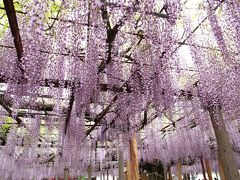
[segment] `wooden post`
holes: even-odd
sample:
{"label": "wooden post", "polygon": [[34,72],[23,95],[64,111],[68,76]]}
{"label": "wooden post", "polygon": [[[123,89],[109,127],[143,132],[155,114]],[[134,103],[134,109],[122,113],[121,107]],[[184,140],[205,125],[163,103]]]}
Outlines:
{"label": "wooden post", "polygon": [[207,180],[206,175],[204,164],[203,158],[201,157],[200,159],[202,170],[203,175],[204,179],[205,180]]}
{"label": "wooden post", "polygon": [[184,174],[183,176],[183,180],[188,180],[188,174]]}
{"label": "wooden post", "polygon": [[147,180],[147,176],[146,173],[142,173],[142,178],[140,179],[144,180]]}
{"label": "wooden post", "polygon": [[177,167],[178,180],[182,180],[182,171],[181,162],[179,161],[178,160]]}
{"label": "wooden post", "polygon": [[167,180],[167,167],[168,166],[164,165],[164,180]]}
{"label": "wooden post", "polygon": [[146,180],[147,180],[151,179],[149,178],[149,174],[146,174]]}
{"label": "wooden post", "polygon": [[217,171],[215,171],[215,173],[217,180],[219,180],[219,177]]}
{"label": "wooden post", "polygon": [[124,180],[124,162],[122,161],[124,161],[123,157],[123,153],[120,149],[119,151],[118,164],[118,172],[119,178],[117,179],[122,180]]}
{"label": "wooden post", "polygon": [[169,166],[169,172],[168,170],[169,176],[169,180],[173,180],[172,179],[171,166]]}
{"label": "wooden post", "polygon": [[102,179],[105,180],[105,172],[106,171],[102,170],[103,171],[102,175]]}
{"label": "wooden post", "polygon": [[107,170],[107,180],[109,180],[109,173],[107,168],[106,172]]}
{"label": "wooden post", "polygon": [[212,176],[212,172],[211,167],[209,160],[206,159],[205,162],[207,172],[208,176],[208,180],[213,180]]}
{"label": "wooden post", "polygon": [[139,180],[139,174],[138,159],[138,153],[137,144],[136,135],[135,132],[132,136],[131,140],[130,141],[130,155],[131,169],[131,173],[132,179],[130,180]]}
{"label": "wooden post", "polygon": [[131,168],[130,163],[131,162],[127,161],[127,169],[126,176],[126,180],[132,180],[131,177]]}
{"label": "wooden post", "polygon": [[222,166],[219,155],[218,157],[219,171],[219,173],[221,180],[226,180],[223,170]]}
{"label": "wooden post", "polygon": [[225,124],[223,117],[222,111],[220,105],[216,106],[213,106],[209,108],[208,109],[213,127],[215,134],[218,146],[219,158],[220,163],[218,164],[221,164],[223,172],[225,175],[225,179],[228,180],[236,180],[240,179],[238,172],[237,164],[233,153],[232,147],[230,142],[229,137]]}
{"label": "wooden post", "polygon": [[69,169],[68,168],[64,168],[64,180],[69,180]]}
{"label": "wooden post", "polygon": [[92,178],[92,170],[91,163],[88,167],[87,171],[88,173],[88,180],[91,180]]}

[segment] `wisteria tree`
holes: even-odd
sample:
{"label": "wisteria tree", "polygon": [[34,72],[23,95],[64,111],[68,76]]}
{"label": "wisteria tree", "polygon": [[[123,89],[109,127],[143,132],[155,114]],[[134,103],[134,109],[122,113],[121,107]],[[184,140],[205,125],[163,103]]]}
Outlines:
{"label": "wisteria tree", "polygon": [[[4,0],[0,4],[1,31],[0,54],[0,77],[1,89],[0,102],[3,122],[8,117],[12,118],[4,145],[0,148],[0,157],[3,163],[0,172],[4,177],[31,177],[40,178],[68,175],[75,176],[98,175],[106,170],[116,176],[119,169],[119,179],[123,179],[123,166],[138,160],[140,165],[158,162],[167,171],[186,174],[191,174],[202,171],[211,164],[213,170],[222,171],[225,178],[231,180],[239,179],[238,169],[240,165],[239,118],[240,77],[239,60],[240,38],[239,34],[240,24],[240,3],[236,0],[207,1],[153,0],[77,0],[26,0],[22,1]],[[138,143],[138,156],[132,154],[136,148],[136,139]],[[139,171],[137,168],[132,167],[132,171]],[[132,175],[136,180],[140,177]]]}

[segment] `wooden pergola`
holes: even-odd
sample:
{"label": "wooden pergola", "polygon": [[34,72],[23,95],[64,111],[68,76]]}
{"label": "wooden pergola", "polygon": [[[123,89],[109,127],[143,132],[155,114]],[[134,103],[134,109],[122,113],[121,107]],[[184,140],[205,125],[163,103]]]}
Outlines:
{"label": "wooden pergola", "polygon": [[[7,112],[9,117],[14,118],[19,126],[25,126],[22,118],[26,116],[32,116],[39,115],[65,118],[64,133],[67,134],[70,119],[75,98],[75,89],[82,83],[77,80],[42,79],[41,79],[36,82],[36,86],[47,88],[63,88],[70,92],[70,96],[62,99],[67,102],[65,107],[63,107],[63,113],[59,115],[50,112],[54,109],[54,104],[50,103],[51,104],[40,103],[36,106],[29,109],[27,105],[21,109],[28,109],[25,111],[19,111],[16,116],[14,114],[11,99],[5,99],[4,95],[0,95],[0,104]],[[10,46],[0,45],[2,48],[16,49],[17,59],[17,67],[21,75],[16,79],[5,77],[0,74],[0,83],[16,83],[21,84],[28,83],[28,79],[25,75],[25,70],[22,64],[22,59],[24,52],[17,17],[17,13],[27,16],[27,12],[17,11],[15,10],[13,0],[3,0],[4,4],[4,7],[0,7],[1,10],[5,10],[7,15],[14,42],[14,46]],[[101,124],[102,121],[106,115],[112,108],[119,97],[119,94],[123,92],[132,93],[133,91],[130,81],[133,76],[138,76],[141,80],[141,75],[134,71],[121,86],[114,86],[104,83],[100,84],[100,88],[101,92],[112,92],[113,96],[107,105],[93,118],[88,114],[85,114],[86,124],[86,137],[90,136]],[[226,167],[226,166],[234,161],[230,150],[229,152],[230,142],[226,132],[226,127],[224,126],[220,129],[217,127],[215,113],[221,114],[221,108],[217,106],[208,109],[216,136],[219,147],[219,154],[221,155],[221,159],[224,172],[231,174],[233,170]],[[102,12],[102,17],[106,22],[106,29],[107,35],[106,39],[107,47],[106,58],[100,57],[101,61],[98,66],[98,74],[103,73],[106,67],[113,61],[112,56],[112,44],[122,25],[124,20],[120,20],[117,24],[111,27],[109,20],[107,17],[107,11],[103,6],[101,10]],[[174,93],[174,96],[185,101],[191,100],[196,93],[195,92],[198,87],[199,82],[197,81],[192,86],[192,90],[177,89]],[[156,113],[153,112],[150,106],[150,102],[143,113],[144,115],[138,128],[138,132],[143,129],[157,117]],[[183,45],[190,45],[186,42],[191,36],[208,18],[207,15],[192,31],[190,35],[186,37],[183,41],[178,43],[176,51]],[[160,12],[148,12],[147,15],[165,19],[168,20],[169,16],[164,6]],[[161,129],[162,132],[166,132],[169,127],[175,126],[175,124],[185,118],[183,116],[175,121],[170,123]],[[64,56],[71,56],[71,53],[56,53],[45,50],[41,50],[40,53],[53,54]],[[50,17],[51,20],[56,21],[60,21],[70,23],[75,23],[71,20],[64,20],[57,17]],[[133,154],[136,153],[136,143],[134,139],[131,145],[131,150]],[[135,63],[134,58],[126,54],[122,56],[130,62]],[[79,55],[77,55],[81,61],[84,61],[85,54],[82,48]],[[41,98],[45,98],[54,99],[52,95],[47,94],[38,96]],[[105,6],[116,8],[120,6],[115,3],[109,3]],[[143,38],[148,38],[143,35],[135,34],[131,34],[134,36],[140,36],[139,44]],[[214,13],[224,1],[222,1],[213,9]],[[138,9],[125,6],[124,9],[130,9],[134,11],[138,11]],[[89,22],[81,25],[89,27],[92,26]],[[113,119],[110,123],[110,127],[113,126],[116,119]],[[106,127],[103,132],[104,134],[110,128]],[[163,58],[167,52],[162,52],[162,56]],[[52,155],[48,161],[52,161]],[[223,118],[219,120],[223,123]],[[218,48],[213,50],[220,51]],[[165,94],[164,90],[160,93]],[[155,78],[155,74],[151,78]],[[201,47],[204,48],[211,48],[209,47]]]}

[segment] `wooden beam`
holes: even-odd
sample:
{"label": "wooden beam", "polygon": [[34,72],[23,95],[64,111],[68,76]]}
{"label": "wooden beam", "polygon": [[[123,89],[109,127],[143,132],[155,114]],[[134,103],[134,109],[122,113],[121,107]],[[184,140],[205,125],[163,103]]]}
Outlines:
{"label": "wooden beam", "polygon": [[13,0],[3,0],[4,5],[8,19],[12,35],[14,40],[14,44],[15,46],[18,59],[17,64],[21,71],[23,77],[24,71],[22,66],[22,62],[21,60],[23,53],[23,48],[20,35],[17,19],[16,14],[14,7]]}
{"label": "wooden beam", "polygon": [[[36,86],[48,87],[55,88],[70,88],[74,86],[78,87],[82,83],[79,81],[66,80],[50,79],[43,79],[45,80],[40,80],[36,82]],[[132,89],[130,85],[128,84],[123,85],[125,86],[119,87],[117,86],[104,83],[100,83],[99,86],[100,90],[103,92],[105,92],[109,90],[117,93],[124,92],[131,93],[132,91]],[[27,80],[20,82],[19,80],[11,78],[6,77],[2,75],[0,75],[0,83],[9,83],[7,82],[16,83],[27,83]]]}
{"label": "wooden beam", "polygon": [[[74,57],[78,57],[80,61],[84,62],[85,53],[83,51],[82,55],[80,51],[80,55],[73,55],[67,52],[58,52],[60,53],[56,52],[52,52],[48,50],[37,50],[33,49],[34,52],[39,52],[45,54],[52,54],[60,56],[65,56]],[[2,44],[0,44],[0,47],[11,49],[15,49],[15,46],[6,45]],[[79,49],[82,50],[84,49]],[[98,57],[101,58],[103,57]]]}
{"label": "wooden beam", "polygon": [[[55,104],[40,102],[35,102],[35,104],[32,102],[26,102],[22,104],[18,108],[20,114],[24,114],[27,113],[27,110],[40,111],[53,111],[54,105]],[[4,97],[4,95],[0,95],[1,99],[3,99],[5,104],[6,104],[10,107],[14,106],[13,105],[13,99],[10,99],[11,97],[6,100]]]}

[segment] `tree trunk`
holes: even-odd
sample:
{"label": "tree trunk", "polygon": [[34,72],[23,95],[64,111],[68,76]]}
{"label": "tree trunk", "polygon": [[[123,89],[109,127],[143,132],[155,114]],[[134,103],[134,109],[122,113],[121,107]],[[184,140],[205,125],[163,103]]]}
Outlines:
{"label": "tree trunk", "polygon": [[220,106],[213,106],[208,109],[215,134],[218,146],[219,158],[220,163],[222,167],[223,172],[226,180],[239,180],[240,178],[238,171],[237,165],[233,152],[232,147],[230,143],[229,136],[226,128],[225,123],[223,119],[223,115]]}

